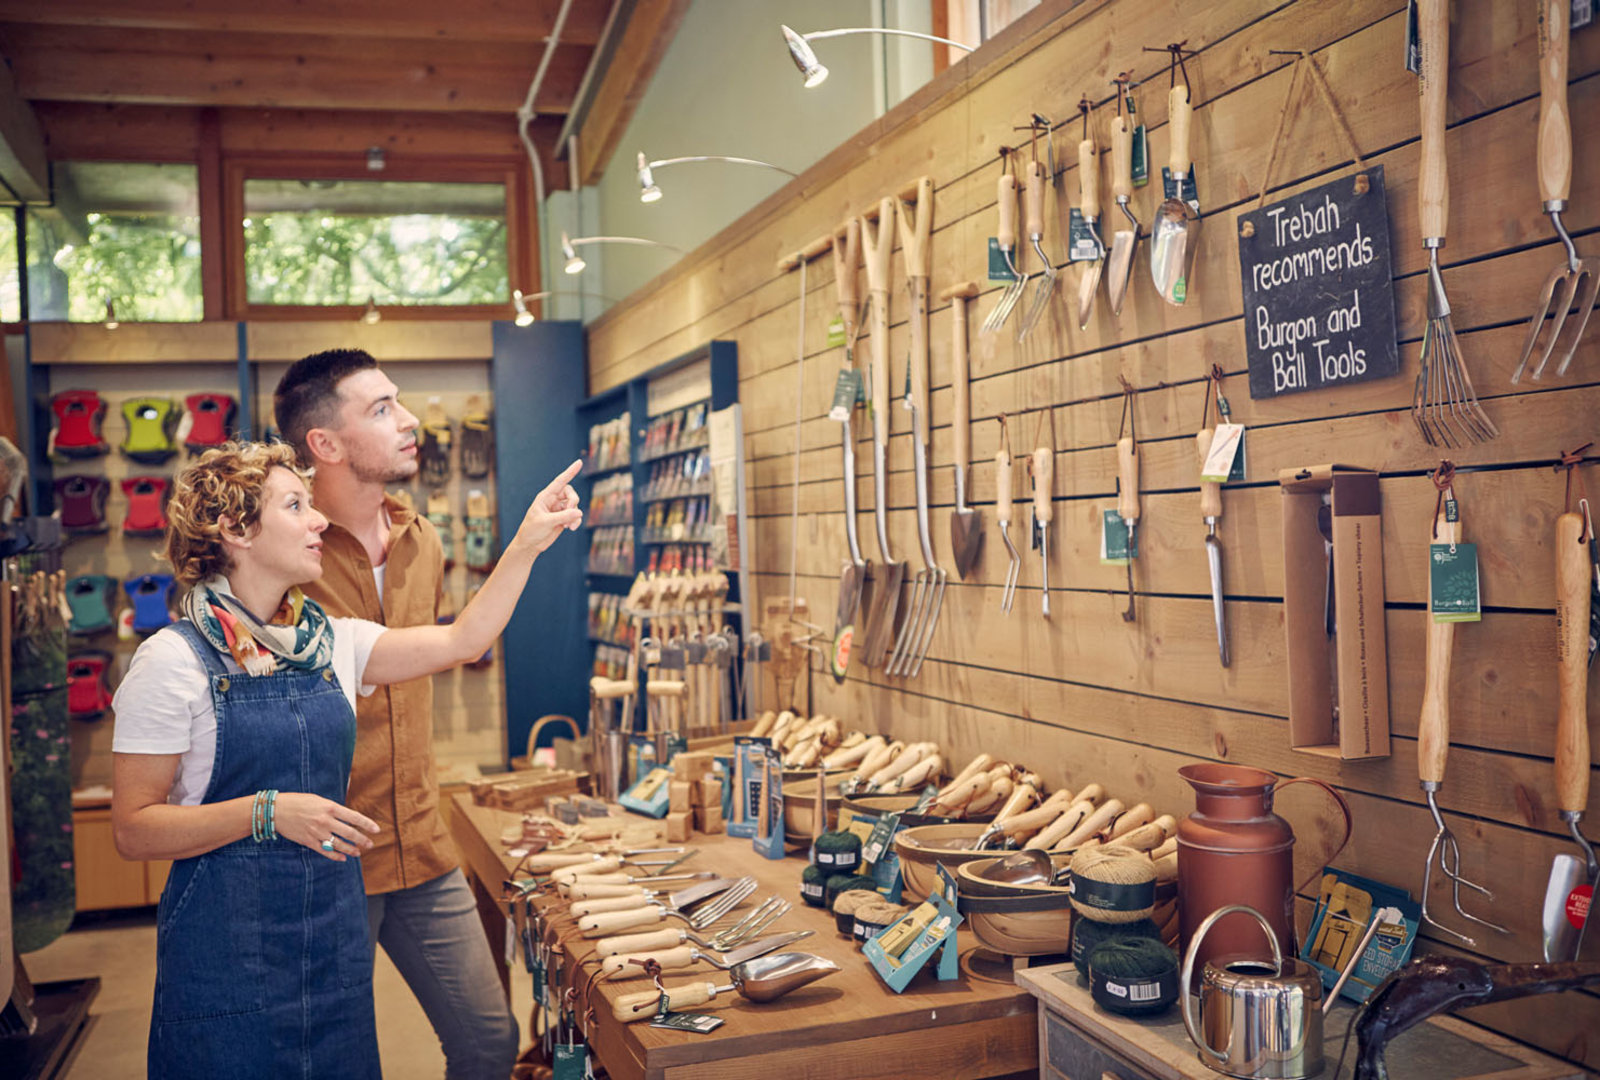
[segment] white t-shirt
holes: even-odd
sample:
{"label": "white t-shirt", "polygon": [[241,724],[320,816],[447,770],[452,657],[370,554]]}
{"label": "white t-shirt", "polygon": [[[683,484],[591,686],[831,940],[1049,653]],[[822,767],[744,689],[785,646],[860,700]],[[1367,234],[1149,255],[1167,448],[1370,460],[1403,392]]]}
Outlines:
{"label": "white t-shirt", "polygon": [[[187,640],[172,626],[156,633],[139,646],[114,696],[113,752],[182,755],[168,803],[194,806],[202,801],[210,779],[215,755],[216,721],[206,669]],[[387,628],[380,624],[356,618],[329,618],[334,645],[331,665],[340,687],[354,711],[357,687],[364,697],[376,688],[360,682],[375,642]],[[243,675],[243,670],[229,655],[221,658],[229,672]]]}

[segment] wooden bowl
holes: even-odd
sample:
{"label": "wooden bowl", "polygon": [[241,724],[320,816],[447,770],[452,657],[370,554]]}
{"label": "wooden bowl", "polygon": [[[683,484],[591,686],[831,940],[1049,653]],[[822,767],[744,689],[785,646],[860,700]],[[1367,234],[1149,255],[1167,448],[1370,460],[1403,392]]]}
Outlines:
{"label": "wooden bowl", "polygon": [[906,829],[926,825],[948,824],[960,822],[985,824],[993,820],[994,814],[979,815],[954,818],[930,813],[916,814],[908,812],[920,799],[920,792],[886,794],[876,793],[846,796],[843,803],[844,808],[854,812],[857,816],[874,819],[887,813],[901,813],[900,824]]}
{"label": "wooden bowl", "polygon": [[[785,786],[807,780],[814,780],[818,771],[816,767],[804,768],[793,768],[785,767],[782,772],[782,780]],[[842,778],[854,772],[854,767],[842,768],[824,770],[831,786],[837,786]]]}
{"label": "wooden bowl", "polygon": [[1070,905],[1069,890],[1063,886],[1033,885],[1012,885],[983,878],[983,871],[997,863],[1000,858],[992,856],[985,859],[970,860],[957,867],[958,903],[967,924],[985,947],[1005,955],[1026,956],[1066,954],[1070,952],[1073,912]]}
{"label": "wooden bowl", "polygon": [[814,829],[819,832],[833,829],[841,799],[839,787],[843,774],[827,777],[824,796],[826,820],[818,826],[815,820],[815,806],[817,791],[817,783],[814,773],[807,778],[791,784],[785,780],[783,787],[784,823],[786,844],[803,846],[810,843]]}
{"label": "wooden bowl", "polygon": [[971,845],[984,830],[984,824],[973,822],[921,826],[902,830],[894,837],[894,846],[900,860],[904,894],[912,904],[920,903],[939,887],[937,867],[941,862],[953,875],[960,864],[973,860],[994,859],[994,852],[974,850]]}

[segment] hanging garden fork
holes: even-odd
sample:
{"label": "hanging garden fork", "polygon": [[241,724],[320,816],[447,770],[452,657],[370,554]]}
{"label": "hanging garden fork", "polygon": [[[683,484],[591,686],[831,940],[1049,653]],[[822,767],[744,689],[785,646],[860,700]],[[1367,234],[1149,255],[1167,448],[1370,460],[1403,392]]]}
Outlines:
{"label": "hanging garden fork", "polygon": [[1016,250],[1017,180],[1011,170],[1010,147],[1001,147],[1002,173],[998,181],[997,204],[999,215],[999,227],[996,242],[1012,278],[981,325],[980,332],[986,334],[997,332],[1009,317],[1025,289],[1027,278],[1019,269],[1020,259],[1013,256]]}

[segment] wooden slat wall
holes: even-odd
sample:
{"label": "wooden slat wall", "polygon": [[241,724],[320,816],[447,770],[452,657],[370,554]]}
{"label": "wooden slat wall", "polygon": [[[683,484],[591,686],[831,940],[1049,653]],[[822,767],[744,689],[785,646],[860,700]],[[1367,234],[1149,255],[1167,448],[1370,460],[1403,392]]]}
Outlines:
{"label": "wooden slat wall", "polygon": [[[781,596],[795,558],[800,592],[829,627],[844,553],[839,428],[824,418],[843,350],[823,348],[836,294],[827,258],[811,264],[803,310],[797,273],[778,275],[774,261],[923,173],[937,185],[932,290],[984,275],[985,238],[994,233],[995,152],[1032,110],[1062,120],[1085,91],[1104,104],[1112,75],[1129,68],[1150,81],[1141,98],[1155,164],[1167,158],[1165,81],[1141,46],[1189,41],[1200,193],[1206,210],[1188,306],[1165,307],[1150,288],[1144,247],[1121,319],[1100,308],[1085,332],[1062,300],[1026,343],[976,332],[997,291],[973,301],[973,494],[991,533],[974,579],[951,582],[926,664],[915,682],[853,668],[843,687],[815,671],[815,707],[906,737],[936,737],[957,763],[982,750],[1026,762],[1068,787],[1096,779],[1181,813],[1193,804],[1175,769],[1194,760],[1227,760],[1330,781],[1350,798],[1356,833],[1339,865],[1417,890],[1433,828],[1416,783],[1416,729],[1423,677],[1426,538],[1435,496],[1425,473],[1439,462],[1407,415],[1425,320],[1425,258],[1416,229],[1417,83],[1402,67],[1403,0],[1145,0],[1046,3],[993,45],[994,59],[965,61],[590,328],[590,390],[597,393],[714,337],[739,343],[758,589]],[[1510,386],[1524,319],[1558,256],[1533,173],[1537,93],[1535,5],[1459,0],[1454,5],[1448,156],[1454,185],[1445,278],[1466,360],[1501,439],[1453,453],[1467,536],[1479,544],[1487,615],[1458,631],[1452,699],[1454,748],[1441,801],[1461,845],[1463,871],[1496,889],[1491,914],[1512,932],[1480,935],[1478,954],[1509,962],[1540,956],[1539,909],[1551,855],[1570,848],[1549,796],[1555,721],[1551,529],[1564,492],[1551,460],[1600,434],[1600,344],[1584,343],[1567,378]],[[1403,371],[1397,378],[1266,402],[1248,398],[1234,218],[1254,206],[1289,80],[1288,61],[1269,49],[1313,50],[1368,161],[1386,166]],[[1393,756],[1345,764],[1288,749],[1278,469],[1333,460],[1382,470]],[[1027,550],[1014,613],[997,610],[1006,555],[994,528],[995,416],[1052,405],[1057,439],[1052,621],[1038,616],[1038,558]],[[1224,542],[1234,667],[1217,666],[1193,453],[1207,369],[1222,365],[1236,419],[1250,426],[1248,479],[1225,490]],[[1098,565],[1097,521],[1114,502],[1120,373],[1136,385],[1145,496],[1137,623],[1121,621],[1123,571]],[[1600,250],[1600,32],[1582,31],[1571,42],[1576,187],[1567,220],[1585,254]],[[1481,1011],[1480,1022],[1591,1067],[1600,1066],[1599,998],[1570,994],[1535,1008],[1520,1003]],[[932,316],[932,516],[938,560],[951,568],[947,521],[953,497],[948,305]],[[1349,163],[1304,81],[1284,137],[1274,195],[1324,183]],[[889,497],[893,550],[917,566],[908,414],[893,408]],[[1319,797],[1294,788],[1281,799],[1309,871],[1336,839]],[[1076,199],[1076,122],[1056,136],[1062,175],[1053,218]],[[872,560],[870,442],[859,444],[862,540]],[[905,357],[908,317],[896,258],[890,356]],[[791,496],[797,374],[802,388],[798,507]],[[1013,453],[1032,449],[1037,412],[1013,426]],[[1157,184],[1134,195],[1136,214],[1150,222]],[[805,311],[803,374],[795,370],[797,319]],[[799,552],[790,551],[790,511],[800,513]],[[1600,821],[1600,786],[1588,820]]]}

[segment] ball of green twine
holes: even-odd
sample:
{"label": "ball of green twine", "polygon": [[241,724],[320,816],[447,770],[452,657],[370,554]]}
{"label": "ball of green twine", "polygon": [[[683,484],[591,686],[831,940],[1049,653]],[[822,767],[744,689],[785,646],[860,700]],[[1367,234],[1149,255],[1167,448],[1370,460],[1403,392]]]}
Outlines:
{"label": "ball of green twine", "polygon": [[832,830],[818,836],[812,847],[812,862],[826,872],[836,874],[853,872],[860,864],[862,845],[860,837],[848,831]]}
{"label": "ball of green twine", "polygon": [[825,905],[832,910],[835,899],[842,892],[855,889],[876,890],[877,886],[873,878],[858,875],[836,874],[827,878],[825,884]]}
{"label": "ball of green twine", "polygon": [[826,901],[825,895],[826,875],[824,871],[813,865],[809,865],[802,871],[801,888],[801,895],[803,900],[807,905],[815,907],[823,907]]}
{"label": "ball of green twine", "polygon": [[1089,951],[1086,965],[1091,993],[1097,1004],[1113,1012],[1128,1015],[1142,1015],[1163,1011],[1178,999],[1178,959],[1176,953],[1157,940],[1149,938],[1131,938],[1103,942]]}
{"label": "ball of green twine", "polygon": [[1140,938],[1105,941],[1095,946],[1088,954],[1087,963],[1092,971],[1117,979],[1151,978],[1177,969],[1177,958],[1174,951],[1154,938]]}
{"label": "ball of green twine", "polygon": [[1088,986],[1087,958],[1096,947],[1110,941],[1124,941],[1144,938],[1160,942],[1160,929],[1152,920],[1144,919],[1129,923],[1104,923],[1076,916],[1073,918],[1071,955],[1077,971],[1080,985]]}

